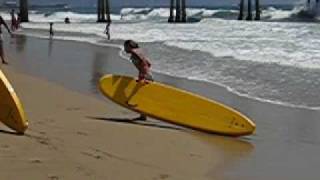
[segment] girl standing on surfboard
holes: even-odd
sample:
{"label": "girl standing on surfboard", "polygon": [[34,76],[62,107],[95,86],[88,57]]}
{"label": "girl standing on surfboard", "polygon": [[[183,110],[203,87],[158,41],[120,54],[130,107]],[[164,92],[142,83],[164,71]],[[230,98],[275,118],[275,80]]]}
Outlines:
{"label": "girl standing on surfboard", "polygon": [[[143,53],[139,46],[135,41],[131,40],[126,40],[124,43],[124,48],[125,52],[131,54],[131,58],[130,56],[131,61],[135,66],[139,72],[138,78],[137,82],[141,82],[148,83],[147,81],[153,81],[153,78],[151,72],[150,73],[151,64],[149,60]],[[146,115],[142,114],[141,113],[140,117],[134,119],[137,120],[146,120]]]}

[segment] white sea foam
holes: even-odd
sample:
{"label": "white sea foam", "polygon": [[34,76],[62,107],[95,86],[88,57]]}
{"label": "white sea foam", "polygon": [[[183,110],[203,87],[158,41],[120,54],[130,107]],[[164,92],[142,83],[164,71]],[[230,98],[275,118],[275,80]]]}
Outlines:
{"label": "white sea foam", "polygon": [[[243,22],[208,19],[196,24],[176,24],[176,25],[161,23],[143,22],[130,24],[114,23],[111,27],[111,34],[114,39],[134,39],[141,42],[165,41],[165,44],[191,50],[198,50],[211,53],[215,56],[231,56],[243,60],[256,61],[270,63],[279,63],[285,65],[309,68],[320,68],[320,48],[319,50],[320,40],[316,37],[320,36],[319,25],[315,24],[279,23]],[[93,34],[104,37],[103,31],[105,26],[104,24],[83,23],[76,23],[68,24],[58,23],[54,25],[54,31]],[[22,26],[27,29],[37,29],[48,30],[48,23],[27,23]]]}
{"label": "white sea foam", "polygon": [[[129,24],[121,23],[114,23],[111,27],[112,38],[117,39],[134,39],[141,42],[146,42],[163,41],[170,46],[175,46],[186,49],[204,51],[220,57],[231,56],[241,60],[256,61],[268,63],[277,63],[285,65],[307,68],[320,68],[320,53],[318,36],[320,36],[319,25],[315,24],[308,24],[267,22],[249,22],[229,21],[214,19],[207,19],[199,23],[191,24],[174,24],[147,22],[133,23]],[[81,23],[69,24],[57,23],[53,26],[55,31],[89,34],[94,34],[104,38],[103,32],[105,24]],[[33,19],[38,22],[25,23],[22,28],[31,29],[37,29],[48,30],[48,24],[44,19],[38,18],[34,15]],[[58,12],[55,16],[63,17]],[[87,16],[88,19],[95,17]]]}

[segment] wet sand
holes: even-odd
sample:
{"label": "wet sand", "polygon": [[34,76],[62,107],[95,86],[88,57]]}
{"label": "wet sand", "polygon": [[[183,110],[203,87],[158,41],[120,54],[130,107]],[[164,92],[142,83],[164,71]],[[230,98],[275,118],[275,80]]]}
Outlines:
{"label": "wet sand", "polygon": [[20,175],[14,172],[20,171],[28,177],[35,179],[53,178],[56,176],[62,179],[93,179],[227,179],[318,179],[317,166],[320,161],[318,154],[320,147],[320,126],[318,122],[320,115],[320,111],[286,107],[250,99],[236,95],[219,86],[203,82],[183,79],[155,73],[155,79],[202,95],[214,99],[231,106],[249,116],[257,125],[257,130],[254,135],[242,138],[232,138],[197,132],[169,125],[153,119],[144,123],[137,123],[128,122],[128,118],[136,115],[112,103],[100,95],[96,87],[96,83],[100,76],[107,73],[111,73],[135,75],[136,73],[131,64],[122,59],[118,55],[118,49],[97,46],[84,43],[68,41],[45,40],[21,36],[8,40],[11,44],[5,44],[7,55],[10,59],[10,67],[2,67],[24,103],[30,122],[30,128],[25,136],[15,136],[2,127],[0,147],[1,155],[0,176],[15,179]]}

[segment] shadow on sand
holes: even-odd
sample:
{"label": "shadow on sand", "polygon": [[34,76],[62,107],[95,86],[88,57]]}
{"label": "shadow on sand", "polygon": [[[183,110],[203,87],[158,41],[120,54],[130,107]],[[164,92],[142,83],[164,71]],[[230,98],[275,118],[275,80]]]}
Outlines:
{"label": "shadow on sand", "polygon": [[24,134],[11,131],[3,130],[0,129],[0,133],[4,134],[8,134],[17,136],[21,136],[24,135]]}
{"label": "shadow on sand", "polygon": [[107,121],[117,123],[125,123],[134,125],[143,126],[159,128],[175,130],[185,130],[182,128],[176,127],[172,125],[159,124],[158,122],[150,121],[145,121],[132,119],[126,118],[113,118],[99,117],[95,117],[87,116],[87,118],[96,120]]}

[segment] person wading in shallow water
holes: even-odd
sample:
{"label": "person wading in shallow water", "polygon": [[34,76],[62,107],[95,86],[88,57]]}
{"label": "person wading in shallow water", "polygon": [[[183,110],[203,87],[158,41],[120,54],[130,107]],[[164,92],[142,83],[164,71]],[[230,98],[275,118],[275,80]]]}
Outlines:
{"label": "person wading in shallow water", "polygon": [[50,22],[50,26],[49,31],[50,37],[51,39],[54,35],[53,26],[53,22]]}
{"label": "person wading in shallow water", "polygon": [[10,35],[12,35],[12,34],[8,26],[2,17],[1,15],[0,18],[0,56],[3,64],[7,64],[9,63],[5,60],[4,55],[3,44],[2,29],[2,25],[4,25]]}
{"label": "person wading in shallow water", "polygon": [[110,29],[111,21],[108,21],[106,25],[105,32],[105,33],[107,36],[108,40],[110,40]]}
{"label": "person wading in shallow water", "polygon": [[16,31],[14,30],[18,29],[18,24],[17,20],[15,16],[15,12],[13,8],[10,13],[11,17],[11,27],[10,25],[11,31]]}
{"label": "person wading in shallow water", "polygon": [[[131,61],[135,66],[139,72],[137,83],[138,82],[148,83],[148,81],[153,81],[153,78],[151,72],[150,73],[151,64],[149,60],[143,53],[141,49],[137,43],[135,41],[131,40],[126,40],[124,43],[124,49],[127,53],[131,54]],[[147,120],[147,119],[146,115],[142,114],[141,113],[140,117],[133,119],[136,120]]]}

